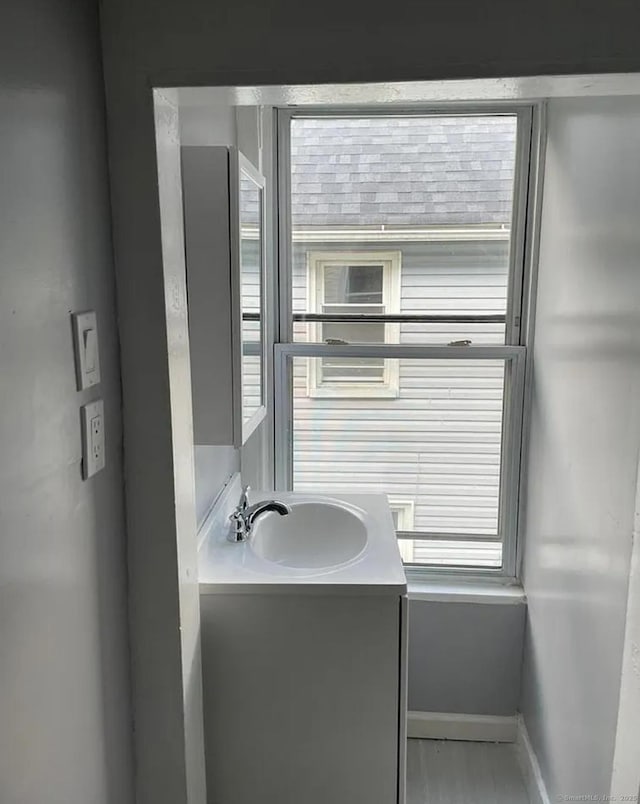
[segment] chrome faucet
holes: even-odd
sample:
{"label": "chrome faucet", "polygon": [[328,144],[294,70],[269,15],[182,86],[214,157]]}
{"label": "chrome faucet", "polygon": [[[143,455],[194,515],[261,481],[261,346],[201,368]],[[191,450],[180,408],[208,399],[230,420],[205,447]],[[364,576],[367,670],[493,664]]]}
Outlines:
{"label": "chrome faucet", "polygon": [[262,514],[270,511],[274,511],[283,516],[291,513],[291,507],[281,501],[273,500],[267,500],[261,501],[252,505],[248,505],[248,493],[250,490],[249,486],[244,488],[238,505],[229,518],[232,524],[231,528],[228,535],[228,540],[235,543],[244,542],[248,539],[251,533],[254,522]]}

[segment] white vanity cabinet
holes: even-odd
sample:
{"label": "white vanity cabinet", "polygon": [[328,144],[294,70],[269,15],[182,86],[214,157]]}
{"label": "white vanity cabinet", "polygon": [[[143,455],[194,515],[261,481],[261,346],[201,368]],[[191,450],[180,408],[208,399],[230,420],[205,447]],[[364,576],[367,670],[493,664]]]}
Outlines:
{"label": "white vanity cabinet", "polygon": [[327,594],[315,593],[201,594],[201,619],[208,804],[404,804],[404,698],[406,597],[388,594]]}
{"label": "white vanity cabinet", "polygon": [[[235,509],[241,490],[238,477],[223,492],[202,528],[199,567],[205,744],[208,804],[404,804],[406,728],[407,586],[387,499],[382,495],[344,495],[339,498],[283,492],[275,496],[290,509],[289,514],[265,513],[254,524],[250,538],[241,543],[228,542],[229,514]],[[340,559],[335,550],[341,532],[351,548]],[[363,527],[367,538],[362,544],[348,538]],[[251,501],[272,499],[272,492],[255,494]]]}
{"label": "white vanity cabinet", "polygon": [[241,447],[265,415],[265,315],[264,178],[236,148],[220,146],[190,146],[181,148],[187,285],[194,431],[194,444]]}

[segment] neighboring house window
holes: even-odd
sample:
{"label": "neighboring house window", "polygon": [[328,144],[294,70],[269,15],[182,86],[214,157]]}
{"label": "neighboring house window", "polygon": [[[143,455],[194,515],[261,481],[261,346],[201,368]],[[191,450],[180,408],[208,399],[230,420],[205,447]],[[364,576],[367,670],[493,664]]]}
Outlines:
{"label": "neighboring house window", "polygon": [[[308,269],[309,309],[325,316],[373,316],[399,312],[401,252],[365,252],[308,252]],[[309,379],[309,394],[316,397],[395,397],[398,392],[398,361],[374,357],[356,358],[333,356],[310,362]],[[324,344],[398,343],[399,324],[353,320],[346,321],[334,320],[316,323],[311,329],[311,339]]]}
{"label": "neighboring house window", "polygon": [[[395,530],[401,532],[405,532],[412,531],[414,527],[414,501],[389,497],[389,504],[394,524]],[[401,556],[405,563],[412,563],[414,559],[414,547],[413,540],[409,539],[399,539],[398,543]]]}

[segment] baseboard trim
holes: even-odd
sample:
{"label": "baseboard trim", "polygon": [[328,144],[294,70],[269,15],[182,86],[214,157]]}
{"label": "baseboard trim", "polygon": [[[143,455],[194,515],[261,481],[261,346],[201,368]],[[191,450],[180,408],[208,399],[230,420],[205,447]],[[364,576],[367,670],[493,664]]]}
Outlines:
{"label": "baseboard trim", "polygon": [[527,791],[531,804],[551,804],[551,800],[548,794],[537,757],[530,740],[522,714],[517,716],[517,729],[516,750],[518,759],[525,781]]}
{"label": "baseboard trim", "polygon": [[407,738],[422,739],[436,739],[493,742],[515,742],[517,737],[517,716],[495,716],[451,713],[409,711],[407,721]]}

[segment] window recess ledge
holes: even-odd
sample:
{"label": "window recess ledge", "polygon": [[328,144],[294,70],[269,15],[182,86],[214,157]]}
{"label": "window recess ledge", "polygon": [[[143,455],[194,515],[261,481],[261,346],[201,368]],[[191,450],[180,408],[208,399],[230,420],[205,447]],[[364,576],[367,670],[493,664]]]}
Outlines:
{"label": "window recess ledge", "polygon": [[523,587],[516,583],[498,583],[494,580],[467,580],[454,578],[438,580],[415,580],[408,576],[408,596],[410,600],[437,602],[455,602],[479,604],[520,605],[526,604],[526,597]]}

